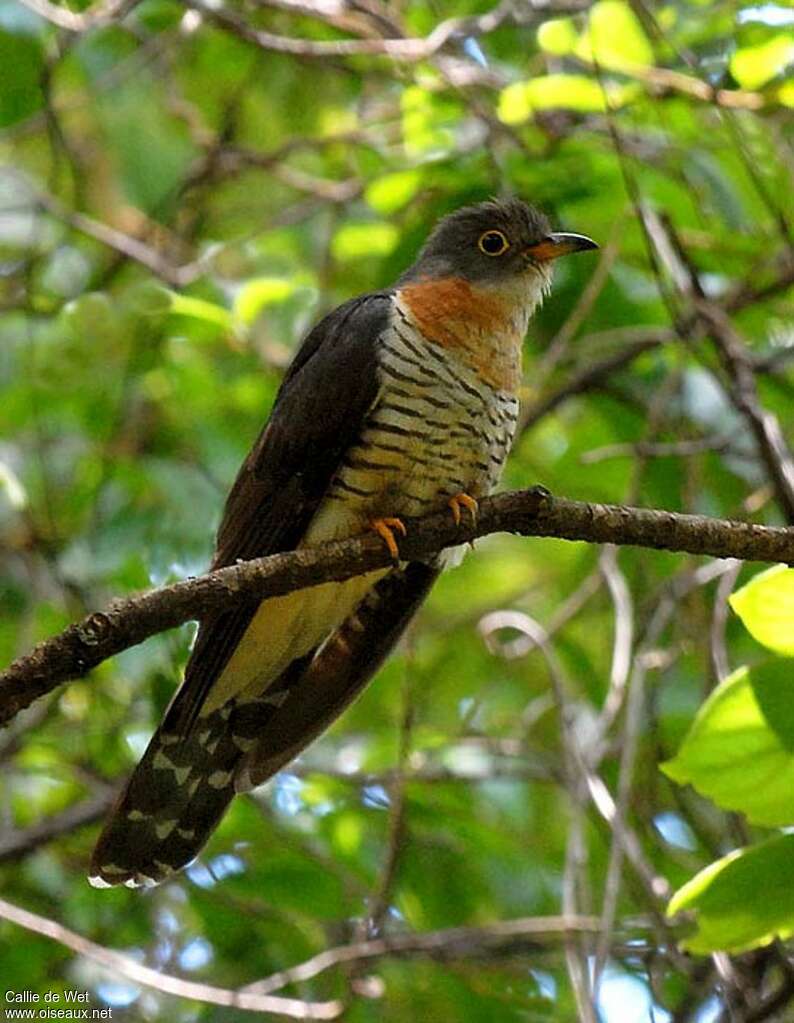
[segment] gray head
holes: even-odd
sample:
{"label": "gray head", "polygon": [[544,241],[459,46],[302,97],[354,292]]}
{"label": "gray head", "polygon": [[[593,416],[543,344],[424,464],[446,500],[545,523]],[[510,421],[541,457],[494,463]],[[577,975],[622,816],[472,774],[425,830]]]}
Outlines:
{"label": "gray head", "polygon": [[550,223],[544,214],[517,198],[512,197],[504,200],[491,200],[462,208],[440,220],[426,242],[413,266],[400,279],[400,284],[424,278],[461,277],[472,283],[499,284],[534,273],[546,280],[550,278],[550,261],[567,253],[597,248],[596,243],[582,235],[552,232]]}

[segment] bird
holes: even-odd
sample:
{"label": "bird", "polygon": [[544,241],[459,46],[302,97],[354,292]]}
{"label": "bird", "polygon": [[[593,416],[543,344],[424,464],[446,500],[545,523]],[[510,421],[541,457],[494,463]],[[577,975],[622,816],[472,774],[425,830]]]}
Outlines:
{"label": "bird", "polygon": [[263,600],[247,599],[207,615],[200,623],[180,687],[103,828],[92,856],[89,880],[95,887],[159,885],[197,857],[235,794],[257,787],[289,762],[332,723],[359,694],[396,643],[444,567],[456,559],[448,551],[424,561],[402,561],[398,555],[406,519],[448,509],[457,523],[496,487],[516,430],[523,343],[531,316],[549,292],[555,258],[599,247],[585,235],[553,231],[545,214],[515,195],[461,207],[439,220],[412,264],[391,287],[350,299],[321,319],[303,340],[284,376],[269,417],[231,487],[218,531],[212,568],[375,531],[391,551],[392,566],[339,582],[330,582]]}

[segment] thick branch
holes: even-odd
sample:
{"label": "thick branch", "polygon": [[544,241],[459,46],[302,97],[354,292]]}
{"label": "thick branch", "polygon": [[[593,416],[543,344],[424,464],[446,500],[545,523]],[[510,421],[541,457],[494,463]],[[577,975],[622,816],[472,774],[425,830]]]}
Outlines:
{"label": "thick branch", "polygon": [[[16,660],[0,677],[0,724],[6,723],[34,700],[66,681],[83,676],[103,661],[153,635],[245,599],[271,597],[332,580],[340,580],[388,566],[391,562],[382,542],[374,533],[233,565],[214,572],[116,602],[38,645],[31,653]],[[794,529],[785,529],[650,509],[585,503],[552,497],[543,487],[489,497],[481,503],[477,522],[455,525],[448,511],[408,523],[408,535],[399,542],[404,560],[425,560],[445,548],[495,532],[637,546],[720,557],[794,565]]]}

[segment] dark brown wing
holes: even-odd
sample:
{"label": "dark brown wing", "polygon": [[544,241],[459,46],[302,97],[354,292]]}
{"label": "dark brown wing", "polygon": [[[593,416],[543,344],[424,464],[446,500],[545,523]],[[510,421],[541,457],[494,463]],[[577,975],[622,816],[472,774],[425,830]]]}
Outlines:
{"label": "dark brown wing", "polygon": [[[365,417],[376,398],[378,386],[376,362],[377,339],[388,324],[391,301],[389,292],[378,292],[349,301],[325,317],[306,337],[282,382],[271,416],[245,461],[230,492],[218,534],[212,568],[295,548],[299,544],[344,454],[356,438]],[[164,725],[166,730],[183,734],[191,728],[209,691],[230,658],[256,611],[259,601],[251,601],[203,620],[185,672],[185,679],[168,712]]]}

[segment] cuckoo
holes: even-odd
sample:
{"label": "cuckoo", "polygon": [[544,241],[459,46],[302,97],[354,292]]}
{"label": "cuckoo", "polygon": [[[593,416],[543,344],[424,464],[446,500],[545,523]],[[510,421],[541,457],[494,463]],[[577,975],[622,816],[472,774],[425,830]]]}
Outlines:
{"label": "cuckoo", "polygon": [[438,222],[412,266],[389,288],[348,300],[321,320],[304,339],[286,373],[269,418],[233,484],[217,536],[213,567],[377,530],[393,554],[393,567],[259,601],[249,599],[203,619],[180,686],[101,834],[92,861],[90,882],[99,887],[157,885],[196,857],[235,794],[263,783],[321,733],[358,695],[393,646],[451,556],[446,553],[425,562],[401,562],[398,547],[405,519],[448,508],[453,516],[476,515],[477,501],[496,487],[516,429],[523,339],[531,316],[550,289],[554,259],[597,246],[583,235],[553,232],[545,216],[515,197],[461,208]]}

